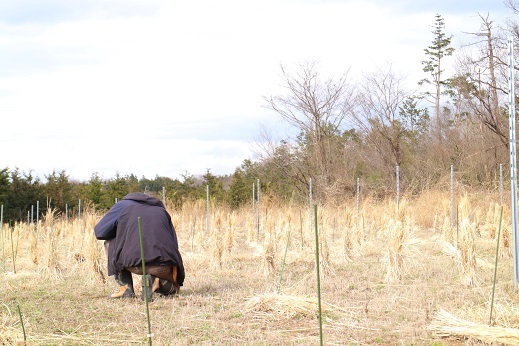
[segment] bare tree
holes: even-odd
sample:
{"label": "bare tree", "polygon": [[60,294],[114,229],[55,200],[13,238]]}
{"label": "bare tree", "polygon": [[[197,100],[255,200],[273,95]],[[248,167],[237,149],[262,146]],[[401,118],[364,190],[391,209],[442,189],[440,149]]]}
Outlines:
{"label": "bare tree", "polygon": [[480,121],[491,131],[496,134],[503,145],[507,147],[508,143],[507,127],[503,121],[504,115],[500,105],[500,101],[506,93],[504,85],[506,85],[506,74],[503,70],[504,64],[504,50],[499,38],[493,34],[493,21],[489,20],[489,14],[485,17],[479,15],[482,21],[481,30],[475,33],[470,33],[480,39],[475,42],[472,45],[477,47],[477,52],[475,57],[466,57],[465,62],[462,67],[462,74],[466,76],[467,80],[466,89],[475,100],[472,103],[472,110]]}
{"label": "bare tree", "polygon": [[[393,73],[392,66],[383,69],[378,68],[372,73],[364,77],[365,81],[361,88],[359,96],[359,104],[354,117],[357,127],[361,129],[366,139],[378,155],[374,156],[372,152],[365,156],[367,160],[372,162],[375,166],[384,167],[384,170],[393,171],[395,166],[403,166],[409,138],[414,129],[414,124],[416,120],[416,116],[422,114],[426,115],[426,112],[414,113],[415,121],[407,121],[403,109],[410,103],[406,102],[413,94],[404,88],[404,78]],[[382,162],[377,163],[372,161],[378,157]],[[407,114],[412,114],[408,110]]]}
{"label": "bare tree", "polygon": [[275,111],[286,121],[300,130],[303,135],[307,137],[309,147],[313,149],[313,160],[317,166],[318,174],[325,185],[333,181],[332,169],[334,157],[331,139],[336,136],[351,110],[354,99],[353,88],[348,84],[347,73],[337,78],[321,79],[314,62],[308,62],[299,65],[295,73],[291,73],[282,65],[281,69],[284,86],[287,91],[286,95],[278,95],[265,97],[266,107]]}

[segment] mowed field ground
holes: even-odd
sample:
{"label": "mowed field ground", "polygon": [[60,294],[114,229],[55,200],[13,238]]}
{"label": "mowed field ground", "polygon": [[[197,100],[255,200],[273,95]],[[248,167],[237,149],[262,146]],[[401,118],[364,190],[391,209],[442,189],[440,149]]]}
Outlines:
{"label": "mowed field ground", "polygon": [[[499,196],[491,193],[466,193],[456,196],[456,222],[453,227],[449,194],[431,191],[418,197],[401,199],[397,208],[394,200],[363,200],[358,209],[354,199],[339,205],[318,205],[316,223],[309,208],[269,201],[262,202],[259,229],[257,212],[250,207],[235,211],[212,205],[207,219],[205,201],[185,205],[179,210],[168,207],[177,231],[186,271],[186,279],[179,295],[172,297],[155,296],[149,304],[151,339],[154,345],[316,345],[320,343],[315,223],[318,231],[322,340],[325,345],[480,345],[519,344],[519,290],[514,283],[510,207],[498,205]],[[149,342],[146,306],[140,299],[108,300],[107,296],[118,289],[114,279],[106,276],[106,259],[102,242],[95,240],[92,229],[102,214],[86,210],[81,217],[67,220],[53,212],[47,213],[38,224],[3,225],[0,254],[0,345],[23,344],[25,330],[26,345],[144,345]],[[494,273],[496,278],[492,318],[490,322]],[[134,276],[135,285],[140,291],[140,277]],[[495,268],[498,239],[499,251],[496,274]]]}

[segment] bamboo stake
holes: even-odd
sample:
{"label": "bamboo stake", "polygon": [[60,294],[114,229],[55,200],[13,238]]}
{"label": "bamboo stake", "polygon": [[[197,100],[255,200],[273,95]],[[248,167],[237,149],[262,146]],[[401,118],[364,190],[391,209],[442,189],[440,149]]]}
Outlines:
{"label": "bamboo stake", "polygon": [[196,216],[193,223],[191,238],[191,251],[194,251],[194,240],[196,225]]}
{"label": "bamboo stake", "polygon": [[280,274],[280,278],[277,291],[280,292],[280,289],[282,281],[282,277],[286,260],[287,253],[290,241],[290,231],[289,229],[287,237],[287,241],[285,250],[284,257],[282,263]]}
{"label": "bamboo stake", "polygon": [[302,217],[302,213],[300,209],[300,225],[301,241],[301,250],[302,252],[304,245],[303,230]]}
{"label": "bamboo stake", "polygon": [[17,304],[17,308],[19,316],[22,329],[24,340],[24,344],[26,341],[26,334],[24,325],[22,315],[20,309],[19,304]]}
{"label": "bamboo stake", "polygon": [[148,281],[146,276],[145,265],[144,254],[144,250],[142,238],[141,224],[140,217],[138,217],[138,225],[140,245],[141,257],[143,275],[144,287],[143,287],[146,306],[147,321],[148,329],[148,333],[147,335],[149,343],[150,346],[152,345],[152,338],[150,318],[149,312],[148,291]]}
{"label": "bamboo stake", "polygon": [[[11,250],[13,265],[13,273],[16,274],[16,267],[15,262],[16,254],[14,250],[13,239],[14,228],[13,230],[12,228],[11,235]],[[5,269],[4,270],[5,272]]]}
{"label": "bamboo stake", "polygon": [[496,253],[495,260],[495,264],[493,281],[492,290],[491,301],[490,312],[489,325],[492,325],[492,320],[493,308],[495,289],[497,272],[498,260],[499,249],[500,239],[501,228],[502,222],[503,206],[501,205],[500,219],[499,223],[497,239]]}
{"label": "bamboo stake", "polygon": [[3,268],[3,272],[5,272],[5,256],[4,239],[3,220],[3,204],[1,205],[0,218],[0,230],[2,234],[2,258]]}

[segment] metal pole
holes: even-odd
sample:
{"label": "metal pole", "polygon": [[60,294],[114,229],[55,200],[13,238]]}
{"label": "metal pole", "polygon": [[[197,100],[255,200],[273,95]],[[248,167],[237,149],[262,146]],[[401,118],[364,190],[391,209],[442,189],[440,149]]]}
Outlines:
{"label": "metal pole", "polygon": [[309,208],[310,206],[309,212],[310,210],[309,217],[310,215],[309,220],[310,229],[312,228],[313,222],[313,204],[312,185],[312,178],[310,178],[309,181]]}
{"label": "metal pole", "polygon": [[165,205],[165,188],[163,185],[162,190],[162,196],[164,207]]}
{"label": "metal pole", "polygon": [[318,312],[320,343],[321,346],[323,345],[323,339],[322,318],[321,295],[320,269],[320,265],[319,242],[319,235],[317,221],[317,205],[315,205],[314,208],[315,235],[316,249],[316,264],[317,284],[318,306]]}
{"label": "metal pole", "polygon": [[400,191],[400,176],[399,167],[397,164],[396,169],[396,199],[397,211],[399,207]]}
{"label": "metal pole", "polygon": [[33,223],[34,221],[34,205],[31,205],[30,218],[30,222]]}
{"label": "metal pole", "polygon": [[260,179],[257,179],[257,239],[259,243],[260,227]]}
{"label": "metal pole", "polygon": [[210,209],[209,192],[209,185],[206,185],[206,232],[209,232],[209,215]]}
{"label": "metal pole", "polygon": [[357,221],[357,227],[359,226],[360,212],[360,178],[357,178],[357,182],[356,197],[356,203]]}
{"label": "metal pole", "polygon": [[500,204],[502,207],[503,203],[503,166],[501,163],[499,167],[500,171],[500,182],[499,186],[500,196]]}
{"label": "metal pole", "polygon": [[255,209],[255,185],[253,182],[252,187],[252,217],[254,217]]}
{"label": "metal pole", "polygon": [[39,201],[37,201],[36,208],[36,229],[38,229],[39,221]]}
{"label": "metal pole", "polygon": [[450,169],[450,198],[451,218],[451,228],[454,228],[455,224],[454,199],[454,171],[453,164],[451,164]]}
{"label": "metal pole", "polygon": [[510,36],[508,40],[509,58],[509,129],[510,133],[509,137],[510,145],[509,143],[510,151],[510,169],[511,191],[511,203],[512,225],[514,248],[514,276],[515,286],[517,287],[519,283],[518,242],[517,225],[517,192],[516,141],[515,107],[515,86],[514,65],[513,40]]}
{"label": "metal pole", "polygon": [[78,218],[81,218],[81,199],[79,199],[78,206]]}
{"label": "metal pole", "polygon": [[65,204],[66,213],[65,214],[67,222],[68,220],[68,204]]}

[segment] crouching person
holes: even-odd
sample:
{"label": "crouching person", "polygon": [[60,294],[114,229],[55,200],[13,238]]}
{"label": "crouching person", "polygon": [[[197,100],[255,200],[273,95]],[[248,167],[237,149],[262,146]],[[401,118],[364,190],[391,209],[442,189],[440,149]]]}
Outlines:
{"label": "crouching person", "polygon": [[[139,219],[142,238],[146,276],[142,281],[147,280],[148,290],[148,299],[151,300],[153,293],[159,293],[163,295],[172,295],[178,293],[183,283],[185,276],[184,268],[181,255],[178,248],[177,236],[169,214],[160,200],[142,193],[131,193],[112,206],[108,213],[94,226],[95,237],[100,240],[105,240],[105,247],[108,259],[107,266],[109,276],[113,275],[120,288],[120,292],[109,295],[109,298],[116,298],[135,297],[132,274],[143,275],[139,231]],[[144,290],[140,298],[144,299]]]}

